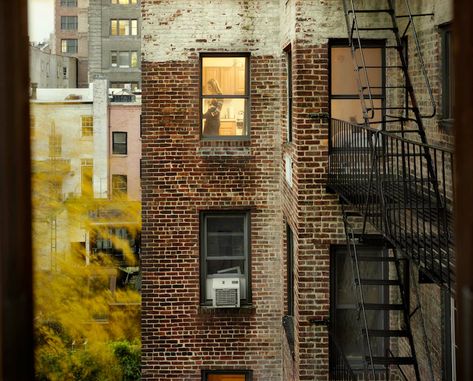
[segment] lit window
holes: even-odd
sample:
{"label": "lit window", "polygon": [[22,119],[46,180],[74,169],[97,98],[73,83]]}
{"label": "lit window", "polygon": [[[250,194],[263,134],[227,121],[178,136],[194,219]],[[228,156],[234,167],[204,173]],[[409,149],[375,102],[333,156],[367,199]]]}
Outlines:
{"label": "lit window", "polygon": [[118,35],[118,20],[113,20],[112,18],[111,23],[111,35],[114,36]]}
{"label": "lit window", "polygon": [[113,132],[112,135],[112,153],[115,154],[119,154],[126,155],[127,153],[127,133],[125,132]]}
{"label": "lit window", "polygon": [[205,370],[202,377],[203,381],[252,381],[252,371],[233,371],[221,370],[215,371],[209,370]]}
{"label": "lit window", "polygon": [[77,39],[65,39],[61,40],[61,52],[64,53],[77,53],[78,49],[78,44]]}
{"label": "lit window", "polygon": [[112,175],[112,197],[115,198],[122,198],[126,197],[127,193],[127,176],[125,175],[114,175],[116,174]]}
{"label": "lit window", "polygon": [[241,303],[249,303],[250,299],[249,262],[249,213],[245,212],[204,212],[201,217],[201,290],[203,291],[201,297],[201,302],[205,304],[212,304],[212,283],[215,278],[239,278],[240,290],[240,299]]}
{"label": "lit window", "polygon": [[135,68],[138,67],[138,55],[136,51],[132,51],[131,53],[130,62],[130,66],[131,68]]}
{"label": "lit window", "polygon": [[131,35],[136,36],[138,35],[138,23],[136,19],[132,19],[134,20],[131,20]]}
{"label": "lit window", "polygon": [[61,16],[61,30],[77,30],[78,26],[78,17],[76,16]]}
{"label": "lit window", "polygon": [[81,116],[81,126],[82,136],[85,137],[89,136],[93,136],[93,116],[87,115],[85,116]]}

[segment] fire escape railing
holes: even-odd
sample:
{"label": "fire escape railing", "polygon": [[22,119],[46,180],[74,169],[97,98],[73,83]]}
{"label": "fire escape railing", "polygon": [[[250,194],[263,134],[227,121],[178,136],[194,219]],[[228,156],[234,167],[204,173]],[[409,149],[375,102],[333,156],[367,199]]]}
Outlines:
{"label": "fire escape railing", "polygon": [[330,381],[356,381],[357,378],[350,365],[335,337],[335,336],[330,330],[329,332],[330,339],[329,350],[330,365],[329,378]]}
{"label": "fire escape railing", "polygon": [[375,228],[398,249],[415,262],[430,279],[449,288],[453,288],[454,278],[453,212],[453,151],[410,140],[376,129],[339,120],[332,119],[329,161],[328,189],[338,194],[342,200],[358,209],[364,218],[363,234],[370,226]]}

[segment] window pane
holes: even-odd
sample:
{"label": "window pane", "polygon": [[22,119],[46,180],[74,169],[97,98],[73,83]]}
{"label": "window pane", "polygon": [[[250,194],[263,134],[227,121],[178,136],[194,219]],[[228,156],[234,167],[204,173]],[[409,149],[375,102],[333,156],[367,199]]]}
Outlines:
{"label": "window pane", "polygon": [[236,275],[234,276],[245,274],[245,260],[207,260],[207,274],[210,275],[227,276],[231,276]]}
{"label": "window pane", "polygon": [[[359,99],[332,99],[331,104],[331,112],[332,118],[338,119],[346,121],[353,123],[363,123],[363,116],[361,102]],[[381,110],[376,110],[373,121],[382,121],[382,115]],[[380,99],[376,99],[372,102],[376,108],[380,108],[382,103]],[[379,125],[375,124],[371,125],[372,127],[377,128],[381,127],[381,122]],[[369,102],[366,102],[367,106],[369,106]]]}
{"label": "window pane", "polygon": [[207,377],[207,381],[243,381],[247,380],[245,375],[225,374],[215,374],[213,375],[208,375]]}
{"label": "window pane", "polygon": [[119,52],[119,67],[124,68],[128,68],[129,66],[129,52]]}
{"label": "window pane", "polygon": [[132,19],[134,20],[131,20],[131,35],[135,36],[138,35],[138,24],[136,19]]}
{"label": "window pane", "polygon": [[119,26],[118,24],[119,30],[119,35],[122,36],[129,35],[129,20],[119,20]]}
{"label": "window pane", "polygon": [[131,58],[130,67],[134,68],[138,67],[138,60],[137,53],[136,51],[132,51],[131,54]]}
{"label": "window pane", "polygon": [[119,4],[123,4],[124,5],[129,3],[129,0],[119,0]]}
{"label": "window pane", "polygon": [[116,51],[112,51],[111,54],[111,65],[112,67],[116,67],[118,63],[117,51],[116,53]]}
{"label": "window pane", "polygon": [[[358,94],[357,75],[354,69],[354,64],[350,47],[333,47],[331,51],[332,55],[331,60],[332,95],[351,95]],[[381,66],[382,62],[382,48],[364,48],[363,51],[366,66]],[[382,73],[381,69],[367,69],[369,85],[373,87],[382,87]],[[356,61],[358,66],[362,66],[362,62],[360,50],[356,51]],[[366,78],[364,72],[360,72],[360,80],[362,86],[366,86]],[[377,89],[372,89],[372,94],[382,94],[382,88]]]}
{"label": "window pane", "polygon": [[246,103],[246,99],[228,99],[213,99],[205,98],[202,103],[203,105],[202,113],[203,117],[202,122],[203,130],[202,132],[204,136],[241,136],[246,135],[245,109]]}
{"label": "window pane", "polygon": [[207,216],[207,232],[217,232],[221,233],[224,232],[229,233],[233,232],[244,233],[244,223],[245,219],[244,216]]}
{"label": "window pane", "polygon": [[229,95],[245,95],[246,91],[246,57],[204,57],[202,60],[202,95],[209,95],[220,94]]}
{"label": "window pane", "polygon": [[115,36],[118,35],[118,21],[116,20],[111,20],[111,35]]}
{"label": "window pane", "polygon": [[125,143],[126,145],[126,137],[127,139],[126,133],[116,133],[116,131],[113,135],[114,144],[115,143]]}

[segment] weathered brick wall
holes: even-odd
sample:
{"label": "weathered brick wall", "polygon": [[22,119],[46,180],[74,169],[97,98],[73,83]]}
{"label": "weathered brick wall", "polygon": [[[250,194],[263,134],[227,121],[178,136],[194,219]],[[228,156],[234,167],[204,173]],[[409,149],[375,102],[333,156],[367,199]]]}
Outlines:
{"label": "weathered brick wall", "polygon": [[[208,4],[197,1],[143,1],[144,62],[143,67],[143,312],[142,322],[143,342],[143,380],[200,380],[201,369],[252,369],[255,381],[282,380],[283,298],[281,267],[282,218],[278,188],[280,147],[277,143],[279,120],[280,59],[276,44],[270,44],[279,27],[278,1],[218,1]],[[209,311],[199,307],[199,211],[222,209],[247,209],[251,211],[251,231],[252,307],[239,310]],[[251,140],[242,142],[204,142],[199,140],[199,51],[251,51]]]}

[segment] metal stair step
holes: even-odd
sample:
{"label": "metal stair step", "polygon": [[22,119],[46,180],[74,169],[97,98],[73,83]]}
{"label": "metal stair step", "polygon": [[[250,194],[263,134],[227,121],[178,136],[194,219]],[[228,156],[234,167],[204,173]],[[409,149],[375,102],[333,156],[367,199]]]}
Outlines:
{"label": "metal stair step", "polygon": [[356,258],[358,258],[358,261],[377,262],[394,262],[397,260],[393,257],[384,257],[372,256],[360,255]]}
{"label": "metal stair step", "polygon": [[359,31],[378,31],[389,30],[395,32],[399,31],[398,30],[398,28],[392,27],[359,27],[355,29]]}
{"label": "metal stair step", "polygon": [[401,304],[391,304],[371,303],[365,303],[363,307],[367,310],[403,310],[404,306]]}
{"label": "metal stair step", "polygon": [[357,66],[358,71],[359,70],[364,68],[367,69],[401,69],[404,67],[400,65],[366,65],[364,66]]}
{"label": "metal stair step", "polygon": [[[372,329],[368,329],[368,336],[373,337],[408,337],[409,335],[409,331],[405,330],[390,330]],[[366,334],[366,330],[364,328],[362,333]]]}
{"label": "metal stair step", "polygon": [[369,363],[377,364],[382,365],[414,365],[416,360],[412,357],[373,357],[372,360],[368,357],[366,357],[366,361]]}
{"label": "metal stair step", "polygon": [[357,284],[366,285],[371,285],[390,286],[399,286],[400,282],[398,280],[394,280],[374,279],[365,279],[361,278],[363,279],[357,279],[356,282]]}
{"label": "metal stair step", "polygon": [[388,9],[366,9],[350,10],[347,11],[348,14],[355,13],[394,13],[394,10],[392,9],[386,8]]}

